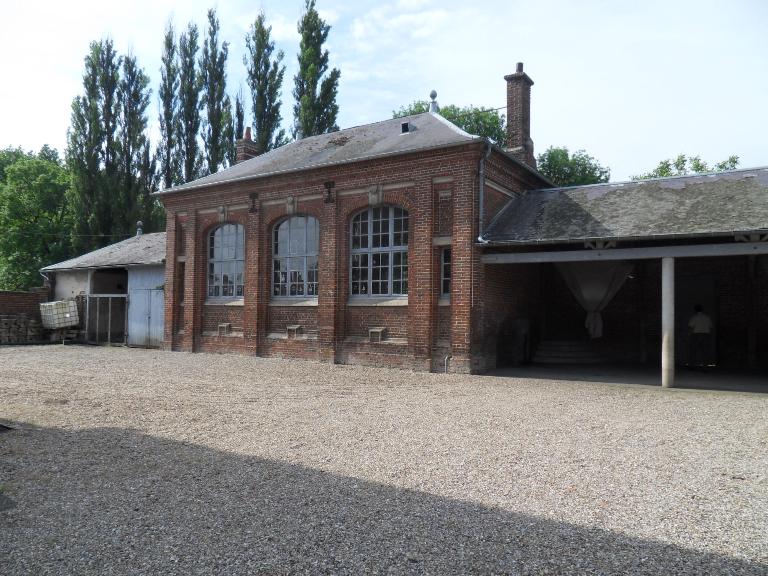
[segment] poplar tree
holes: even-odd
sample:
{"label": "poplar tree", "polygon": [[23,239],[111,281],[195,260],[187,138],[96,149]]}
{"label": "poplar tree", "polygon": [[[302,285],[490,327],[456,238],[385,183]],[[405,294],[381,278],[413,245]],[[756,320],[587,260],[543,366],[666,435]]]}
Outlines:
{"label": "poplar tree", "polygon": [[297,138],[310,136],[338,130],[336,122],[338,111],[336,100],[340,71],[335,68],[329,71],[329,54],[323,47],[328,35],[330,28],[320,17],[315,7],[315,0],[306,0],[305,12],[298,24],[298,31],[301,37],[298,59],[299,69],[294,79],[293,95],[295,99],[293,136]]}
{"label": "poplar tree", "polygon": [[74,216],[74,245],[76,251],[87,251],[106,244],[113,240],[114,220],[113,202],[117,188],[117,144],[116,133],[119,110],[118,103],[119,71],[121,60],[116,53],[110,39],[90,43],[89,53],[85,58],[85,71],[83,77],[84,93],[73,100],[71,126],[68,133],[67,162],[72,174],[71,202]]}
{"label": "poplar tree", "polygon": [[275,44],[271,37],[271,26],[266,26],[264,13],[262,11],[251,26],[246,42],[247,53],[243,59],[247,72],[247,80],[251,91],[253,123],[258,155],[285,144],[285,130],[281,128],[281,90],[286,66],[282,65],[284,54],[282,50],[275,51]]}
{"label": "poplar tree", "polygon": [[149,196],[155,185],[155,168],[147,133],[147,111],[150,96],[149,79],[131,54],[122,59],[115,51],[111,39],[92,42],[86,59],[83,80],[84,93],[74,99],[72,106],[72,122],[68,135],[67,160],[72,176],[72,187],[68,192],[74,223],[73,244],[77,254],[120,240],[133,233],[136,220],[142,219],[150,230],[161,225],[162,217],[157,202]]}
{"label": "poplar tree", "polygon": [[228,133],[229,139],[229,145],[227,149],[227,158],[230,166],[236,164],[236,141],[243,137],[244,127],[244,109],[242,87],[235,96],[234,111],[230,111],[231,113]]}
{"label": "poplar tree", "polygon": [[234,129],[234,133],[235,139],[239,139],[243,137],[244,133],[245,120],[244,101],[244,97],[241,89],[236,96],[235,106]]}
{"label": "poplar tree", "polygon": [[[244,109],[242,87],[235,96],[234,107],[234,111],[230,109],[230,116],[227,134],[229,141],[227,149],[227,159],[230,166],[236,164],[236,141],[243,137],[244,125]],[[231,102],[229,104],[231,108]]]}
{"label": "poplar tree", "polygon": [[179,54],[179,131],[177,145],[177,153],[179,157],[181,166],[181,181],[186,182],[193,180],[199,176],[203,160],[198,139],[201,124],[200,105],[201,80],[197,64],[197,58],[199,34],[196,24],[190,23],[186,31],[180,35],[178,50]]}
{"label": "poplar tree", "polygon": [[147,134],[148,121],[147,112],[150,100],[149,79],[137,62],[135,57],[129,54],[123,58],[122,73],[119,85],[118,151],[119,163],[119,184],[115,207],[118,211],[113,232],[121,236],[127,236],[132,234],[137,220],[143,220],[146,229],[154,230],[161,220],[158,214],[157,201],[150,196],[155,186],[155,160],[150,151],[150,143]]}
{"label": "poplar tree", "polygon": [[176,155],[178,134],[178,115],[179,99],[178,95],[179,83],[179,73],[177,59],[177,48],[173,26],[169,21],[166,28],[163,45],[162,63],[160,68],[161,80],[158,93],[160,101],[159,125],[160,129],[160,140],[157,151],[161,184],[165,190],[180,182],[180,168],[178,156]]}
{"label": "poplar tree", "polygon": [[[226,152],[228,144],[226,136],[227,116],[225,108],[229,102],[226,92],[226,63],[228,55],[228,42],[223,42],[219,47],[219,36],[220,24],[214,9],[210,9],[207,14],[208,20],[208,28],[203,47],[200,63],[201,103],[206,112],[203,130],[203,139],[205,151],[207,173],[215,173],[226,162]],[[231,105],[229,105],[229,115],[231,118]]]}

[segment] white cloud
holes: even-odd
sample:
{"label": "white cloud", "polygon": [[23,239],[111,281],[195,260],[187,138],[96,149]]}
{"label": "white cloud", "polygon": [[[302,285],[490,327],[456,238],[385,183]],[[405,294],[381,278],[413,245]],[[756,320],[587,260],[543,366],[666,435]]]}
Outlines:
{"label": "white cloud", "polygon": [[290,20],[285,16],[281,14],[277,14],[268,17],[268,23],[272,28],[272,36],[275,41],[280,42],[299,42],[300,38],[298,31],[296,20]]}

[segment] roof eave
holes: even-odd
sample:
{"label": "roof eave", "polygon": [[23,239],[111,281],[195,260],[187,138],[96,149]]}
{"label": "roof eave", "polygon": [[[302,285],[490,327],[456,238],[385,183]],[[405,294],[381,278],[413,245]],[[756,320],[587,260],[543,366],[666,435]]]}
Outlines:
{"label": "roof eave", "polygon": [[557,238],[550,238],[538,240],[516,240],[492,239],[484,238],[483,246],[532,246],[582,243],[592,241],[647,241],[692,238],[727,237],[757,233],[768,233],[768,228],[756,228],[746,230],[680,233],[676,233],[649,235],[617,236],[600,236]]}
{"label": "roof eave", "polygon": [[48,267],[39,269],[39,272],[43,273],[69,271],[88,270],[92,270],[106,268],[125,268],[143,266],[159,266],[165,264],[166,260],[163,259],[159,261],[128,263],[121,263],[97,265],[79,266],[75,266],[62,268],[56,267]]}

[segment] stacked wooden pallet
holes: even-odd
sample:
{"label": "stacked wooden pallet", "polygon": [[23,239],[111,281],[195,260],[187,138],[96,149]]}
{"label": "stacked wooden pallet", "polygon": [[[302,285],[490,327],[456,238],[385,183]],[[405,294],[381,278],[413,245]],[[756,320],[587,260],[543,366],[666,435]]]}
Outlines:
{"label": "stacked wooden pallet", "polygon": [[32,318],[25,314],[14,314],[12,315],[0,315],[0,344],[17,344],[34,342],[38,342],[42,340],[42,327],[39,321]]}

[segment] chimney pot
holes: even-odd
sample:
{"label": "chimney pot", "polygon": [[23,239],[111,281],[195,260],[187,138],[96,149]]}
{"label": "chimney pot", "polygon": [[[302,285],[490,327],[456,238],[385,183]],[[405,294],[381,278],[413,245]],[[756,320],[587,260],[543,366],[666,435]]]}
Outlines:
{"label": "chimney pot", "polygon": [[244,135],[244,139],[249,141],[252,140],[251,133],[251,127],[249,126],[248,125],[245,129]]}
{"label": "chimney pot", "polygon": [[516,66],[516,73],[522,73],[523,71],[524,64],[522,62],[518,62]]}

